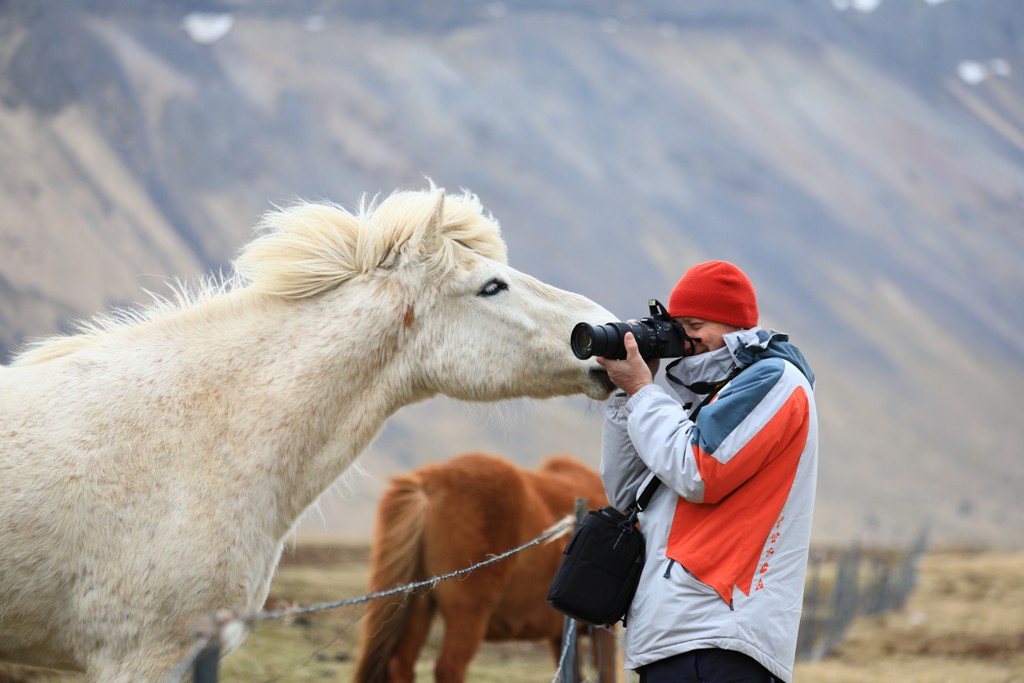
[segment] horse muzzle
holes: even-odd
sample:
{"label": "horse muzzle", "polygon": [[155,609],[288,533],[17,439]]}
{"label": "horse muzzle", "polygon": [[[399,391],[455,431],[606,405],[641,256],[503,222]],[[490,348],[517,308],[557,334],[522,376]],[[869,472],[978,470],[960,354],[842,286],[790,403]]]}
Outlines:
{"label": "horse muzzle", "polygon": [[588,370],[588,383],[584,393],[590,398],[597,400],[605,400],[617,386],[610,379],[606,370],[600,367],[595,367]]}

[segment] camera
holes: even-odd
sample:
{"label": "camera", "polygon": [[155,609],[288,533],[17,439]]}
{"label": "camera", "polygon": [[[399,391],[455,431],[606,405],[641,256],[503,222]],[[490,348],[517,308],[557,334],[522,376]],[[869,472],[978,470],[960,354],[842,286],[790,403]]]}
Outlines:
{"label": "camera", "polygon": [[653,298],[648,303],[651,315],[636,322],[612,322],[602,325],[593,325],[583,322],[578,323],[572,330],[570,344],[574,355],[581,360],[596,356],[618,360],[627,358],[623,340],[627,332],[632,332],[636,340],[640,354],[644,359],[677,357],[691,355],[695,348],[695,340],[686,335],[681,325],[671,318],[662,304]]}

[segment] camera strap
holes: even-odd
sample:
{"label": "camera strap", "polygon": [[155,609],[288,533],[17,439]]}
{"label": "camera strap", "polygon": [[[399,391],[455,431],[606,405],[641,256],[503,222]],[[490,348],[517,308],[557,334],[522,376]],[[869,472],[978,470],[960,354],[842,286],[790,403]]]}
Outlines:
{"label": "camera strap", "polygon": [[691,416],[691,420],[695,420],[696,414],[722,387],[733,379],[744,369],[737,366],[725,377],[721,380],[710,382],[706,381],[696,382],[691,385],[684,382],[668,373],[672,368],[685,358],[680,358],[675,361],[666,367],[665,375],[668,381],[682,386],[697,395],[707,395]]}

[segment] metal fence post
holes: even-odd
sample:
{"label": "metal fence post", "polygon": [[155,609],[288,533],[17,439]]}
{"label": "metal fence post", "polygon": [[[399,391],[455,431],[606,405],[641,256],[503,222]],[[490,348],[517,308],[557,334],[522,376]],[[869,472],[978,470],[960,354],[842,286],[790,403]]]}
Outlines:
{"label": "metal fence post", "polygon": [[[563,647],[567,644],[565,657],[561,668],[560,683],[577,683],[579,666],[578,659],[578,639],[574,620],[566,615],[563,619]],[[576,497],[574,513],[576,525],[580,524],[587,510],[587,499]]]}
{"label": "metal fence post", "polygon": [[219,667],[222,644],[222,631],[225,626],[238,618],[238,614],[229,610],[219,610],[217,613],[205,616],[199,619],[196,625],[196,635],[203,644],[201,650],[196,654],[192,664],[192,683],[217,683],[219,674]]}
{"label": "metal fence post", "polygon": [[821,583],[820,575],[823,562],[823,556],[819,554],[811,554],[808,563],[808,569],[809,579],[806,584],[802,615],[798,631],[797,650],[797,659],[807,659],[813,651],[816,640],[820,637],[821,628],[819,610]]}
{"label": "metal fence post", "polygon": [[214,637],[210,642],[199,654],[193,664],[193,683],[217,683],[219,674],[220,646],[220,641],[218,637]]}

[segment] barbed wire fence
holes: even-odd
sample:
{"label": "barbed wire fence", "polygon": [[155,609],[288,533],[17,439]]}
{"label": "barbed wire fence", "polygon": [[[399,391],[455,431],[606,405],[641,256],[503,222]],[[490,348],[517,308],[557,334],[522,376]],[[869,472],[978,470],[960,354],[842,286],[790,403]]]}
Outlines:
{"label": "barbed wire fence", "polygon": [[[925,528],[910,548],[899,550],[865,550],[858,543],[846,548],[811,549],[796,656],[798,660],[816,660],[825,657],[841,642],[854,619],[860,615],[874,615],[902,609],[916,585],[919,561],[927,549],[927,532]],[[259,623],[363,604],[370,601],[432,588],[440,582],[460,577],[570,532],[586,513],[586,500],[578,499],[574,513],[526,543],[467,567],[439,576],[356,597],[285,609],[245,613],[226,609],[204,617],[195,626],[196,640],[191,650],[164,679],[164,683],[180,683],[191,670],[193,683],[217,683],[222,644],[241,637]],[[578,634],[575,620],[565,616],[563,630],[563,645],[552,683],[571,683],[577,675]]]}
{"label": "barbed wire fence", "polygon": [[928,531],[924,528],[909,548],[898,550],[864,549],[858,543],[846,548],[827,548],[811,551],[796,653],[798,660],[813,661],[826,657],[843,639],[856,616],[871,616],[902,609],[916,585],[920,560],[927,548]]}
{"label": "barbed wire fence", "polygon": [[[580,520],[586,509],[585,501],[578,499],[574,517],[567,517],[535,538],[521,545],[472,565],[443,575],[355,597],[287,609],[244,613],[233,610],[222,610],[202,618],[195,625],[196,640],[191,650],[164,678],[164,683],[180,683],[191,669],[193,683],[217,683],[222,644],[251,630],[259,622],[288,618],[362,604],[373,600],[399,595],[408,595],[420,589],[430,589],[440,582],[464,576],[474,571],[501,561],[539,544],[552,541],[570,531]],[[569,683],[573,680],[576,664],[577,633],[575,620],[566,617],[563,632],[563,647],[552,683]]]}

